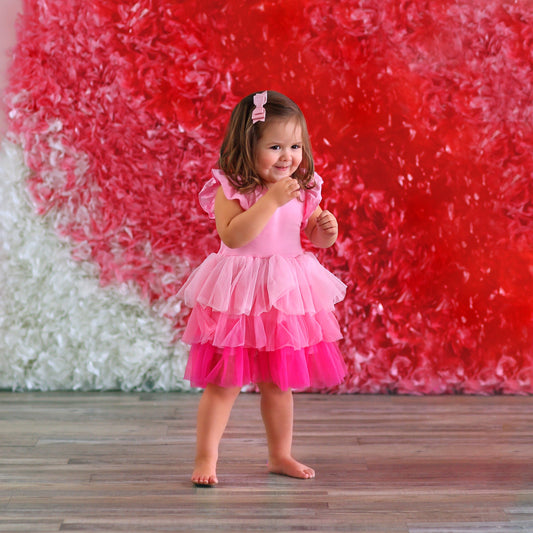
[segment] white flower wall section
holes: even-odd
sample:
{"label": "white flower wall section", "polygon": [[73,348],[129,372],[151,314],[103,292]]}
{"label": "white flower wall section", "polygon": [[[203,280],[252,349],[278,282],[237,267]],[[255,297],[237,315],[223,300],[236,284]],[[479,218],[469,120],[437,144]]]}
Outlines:
{"label": "white flower wall section", "polygon": [[96,267],[88,262],[77,262],[72,259],[70,242],[57,238],[52,212],[43,217],[36,214],[25,188],[25,181],[29,174],[22,150],[8,141],[3,141],[0,155],[0,388],[16,390],[184,390],[190,388],[182,379],[188,348],[176,338],[176,331],[167,320],[156,315],[131,288],[100,287]]}

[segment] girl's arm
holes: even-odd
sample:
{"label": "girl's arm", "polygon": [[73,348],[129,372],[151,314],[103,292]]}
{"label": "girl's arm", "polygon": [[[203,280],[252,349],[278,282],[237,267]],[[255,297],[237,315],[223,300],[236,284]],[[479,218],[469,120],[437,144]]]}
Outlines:
{"label": "girl's arm", "polygon": [[336,241],[338,234],[338,224],[334,215],[330,212],[317,207],[309,219],[306,227],[304,231],[309,239],[316,247],[323,248],[327,248],[333,245]]}
{"label": "girl's arm", "polygon": [[216,228],[223,243],[230,248],[237,248],[246,245],[259,235],[277,209],[291,200],[299,196],[300,188],[297,181],[289,177],[274,183],[261,198],[247,210],[243,210],[237,200],[230,200],[225,197],[221,186],[217,191],[215,199],[215,214]]}

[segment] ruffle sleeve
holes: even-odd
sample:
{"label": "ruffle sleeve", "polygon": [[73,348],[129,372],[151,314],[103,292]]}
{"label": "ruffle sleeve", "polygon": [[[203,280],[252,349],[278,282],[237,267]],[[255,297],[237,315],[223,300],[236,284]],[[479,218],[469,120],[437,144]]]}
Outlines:
{"label": "ruffle sleeve", "polygon": [[306,226],[310,217],[319,205],[322,199],[321,192],[322,188],[323,180],[316,172],[313,177],[315,185],[312,189],[305,190],[304,202],[304,206],[302,224],[302,228],[303,230]]}
{"label": "ruffle sleeve", "polygon": [[199,202],[201,206],[211,219],[215,219],[214,209],[216,192],[221,185],[226,199],[237,200],[243,209],[249,209],[256,197],[252,194],[244,194],[237,191],[229,181],[224,172],[219,169],[212,169],[212,178],[206,182],[199,194]]}

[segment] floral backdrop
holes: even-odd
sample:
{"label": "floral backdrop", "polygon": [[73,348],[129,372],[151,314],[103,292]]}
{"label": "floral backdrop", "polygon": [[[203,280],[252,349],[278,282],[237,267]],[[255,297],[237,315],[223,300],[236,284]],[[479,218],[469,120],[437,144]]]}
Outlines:
{"label": "floral backdrop", "polygon": [[171,390],[188,388],[181,378],[188,348],[178,340],[188,312],[174,296],[187,274],[218,245],[215,227],[198,205],[197,194],[214,165],[231,109],[245,94],[266,89],[280,90],[298,102],[307,118],[318,172],[324,177],[324,204],[340,221],[340,237],[334,248],[316,252],[322,262],[348,285],[347,298],[336,310],[345,336],[340,345],[350,370],[346,382],[335,392],[453,393],[533,393],[533,8],[529,0],[342,0],[334,2],[303,0],[237,2],[213,0],[26,0],[18,22],[18,35],[4,101],[10,126],[0,157],[0,388],[16,389],[122,389]]}

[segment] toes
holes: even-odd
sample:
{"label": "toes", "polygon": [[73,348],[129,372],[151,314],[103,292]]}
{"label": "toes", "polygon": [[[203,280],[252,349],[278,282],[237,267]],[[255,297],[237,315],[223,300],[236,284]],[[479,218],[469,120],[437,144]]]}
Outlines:
{"label": "toes", "polygon": [[215,482],[211,482],[208,480],[200,480],[194,481],[193,479],[193,484],[198,487],[211,487],[215,485]]}
{"label": "toes", "polygon": [[193,476],[191,479],[192,483],[199,487],[209,487],[214,485],[218,483],[218,479],[214,476]]}

